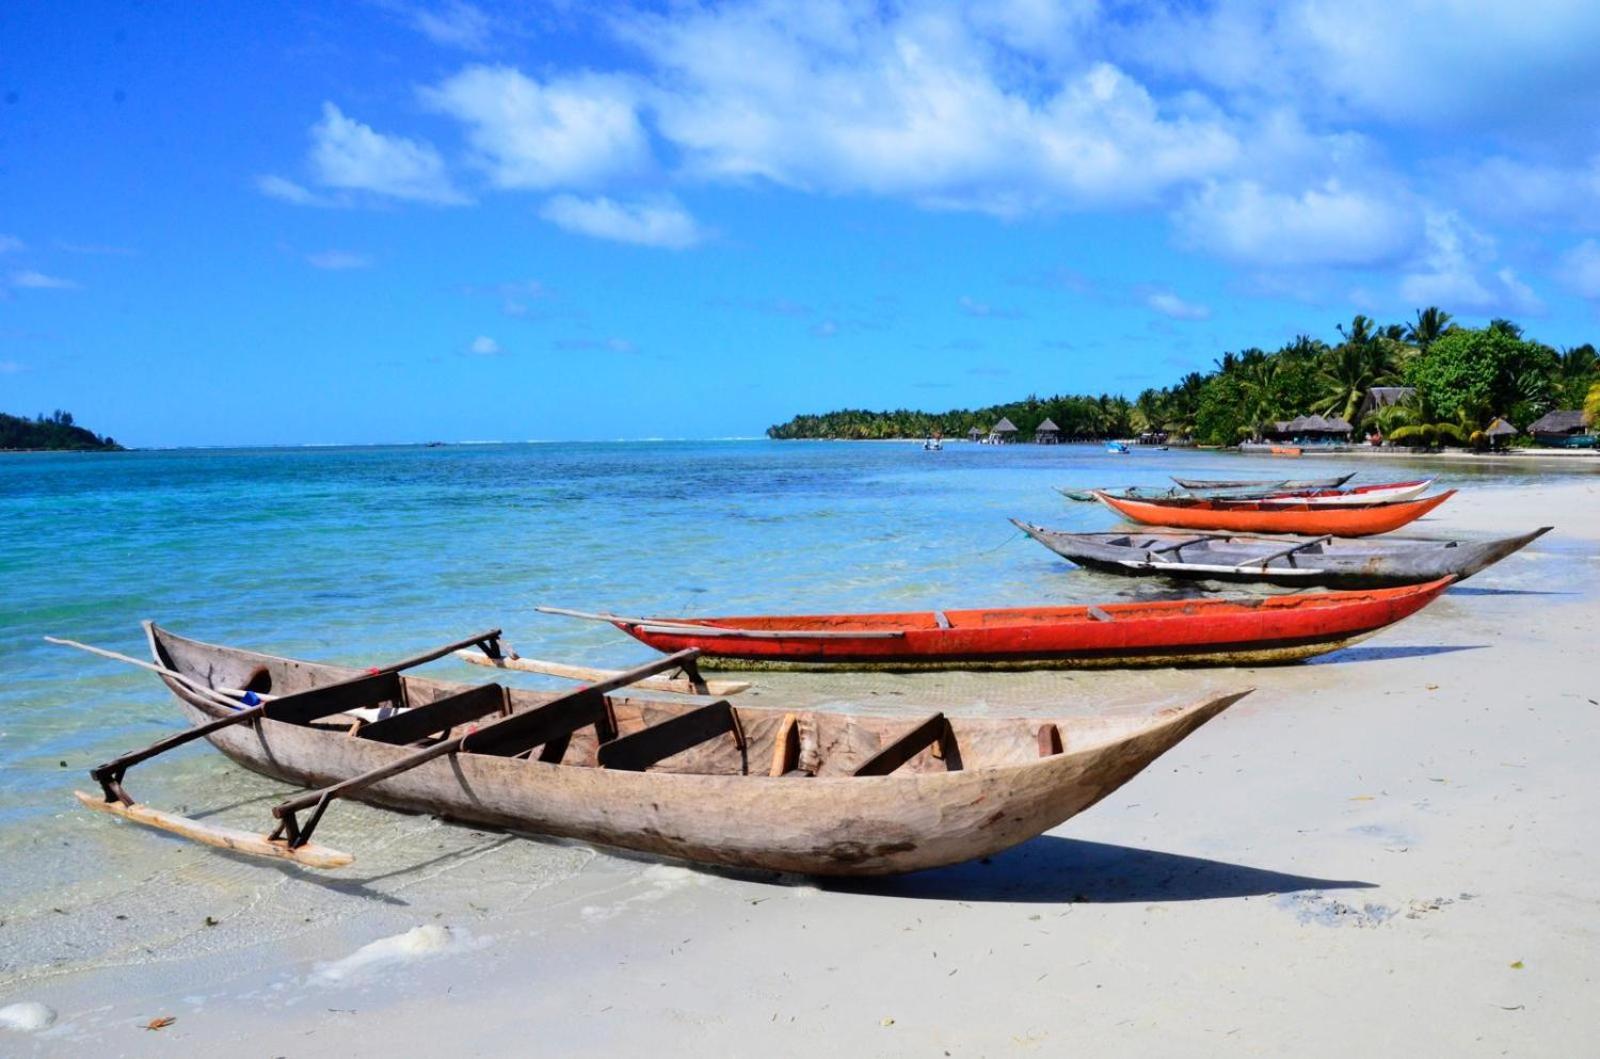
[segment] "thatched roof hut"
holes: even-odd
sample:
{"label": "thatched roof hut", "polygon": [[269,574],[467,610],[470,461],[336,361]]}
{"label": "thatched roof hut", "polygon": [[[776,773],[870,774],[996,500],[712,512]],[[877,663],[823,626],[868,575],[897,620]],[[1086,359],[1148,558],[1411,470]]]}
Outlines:
{"label": "thatched roof hut", "polygon": [[1584,433],[1586,429],[1582,410],[1557,410],[1548,413],[1529,426],[1528,432],[1532,434],[1561,435],[1572,435]]}
{"label": "thatched roof hut", "polygon": [[1354,429],[1350,423],[1338,415],[1325,418],[1322,429],[1327,433],[1344,434],[1352,433]]}
{"label": "thatched roof hut", "polygon": [[1370,413],[1382,408],[1405,403],[1415,395],[1416,391],[1414,387],[1394,386],[1374,386],[1367,390],[1357,410],[1356,417],[1358,422]]}
{"label": "thatched roof hut", "polygon": [[976,441],[983,435],[983,431],[979,428],[975,426],[969,429],[967,433],[969,440]]}
{"label": "thatched roof hut", "polygon": [[990,431],[991,434],[1012,433],[1016,433],[1018,429],[1007,417],[1003,417],[1000,421],[993,426]]}
{"label": "thatched roof hut", "polygon": [[1059,442],[1060,427],[1048,417],[1037,426],[1034,433],[1034,439],[1036,443],[1045,444],[1054,444]]}
{"label": "thatched roof hut", "polygon": [[1485,436],[1492,439],[1502,437],[1509,437],[1517,435],[1519,431],[1505,419],[1496,417],[1484,431]]}

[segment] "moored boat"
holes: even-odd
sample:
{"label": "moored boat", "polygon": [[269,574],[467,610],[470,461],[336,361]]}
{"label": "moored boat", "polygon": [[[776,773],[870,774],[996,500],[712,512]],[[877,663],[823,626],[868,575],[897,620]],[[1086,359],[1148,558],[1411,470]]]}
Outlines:
{"label": "moored boat", "polygon": [[1239,489],[1243,490],[1288,491],[1310,489],[1339,488],[1355,476],[1355,471],[1341,476],[1295,480],[1231,480],[1189,479],[1173,476],[1171,480],[1184,489],[1200,492]]}
{"label": "moored boat", "polygon": [[1215,500],[1202,498],[1147,500],[1121,499],[1096,490],[1096,499],[1125,518],[1145,524],[1178,528],[1255,533],[1278,533],[1316,536],[1326,534],[1345,537],[1391,532],[1427,514],[1455,494],[1453,489],[1431,497],[1370,505],[1328,503]]}
{"label": "moored boat", "polygon": [[1442,577],[1465,579],[1519,550],[1552,529],[1548,526],[1517,536],[1486,540],[1395,538],[1279,537],[1197,533],[1179,530],[1145,530],[1084,534],[1057,532],[1014,519],[1013,524],[1053,552],[1080,566],[1121,575],[1347,588],[1383,587],[1432,581]]}
{"label": "moored boat", "polygon": [[1209,494],[1211,499],[1225,500],[1238,499],[1258,499],[1268,503],[1279,504],[1292,503],[1370,505],[1414,499],[1424,493],[1433,484],[1434,478],[1401,482],[1364,485],[1351,488],[1336,488],[1290,491],[1275,491],[1259,496],[1245,496],[1222,494]]}
{"label": "moored boat", "polygon": [[1090,605],[852,614],[691,618],[635,618],[540,606],[541,611],[604,621],[662,652],[699,648],[703,663],[715,668],[867,668],[893,670],[941,669],[1125,667],[1187,665],[1247,665],[1298,661],[1352,644],[1420,610],[1446,589],[1449,577],[1426,584],[1401,588],[1257,598],[1178,600]]}
{"label": "moored boat", "polygon": [[[122,773],[162,745],[95,769],[105,796],[78,793],[84,805],[211,844],[322,868],[349,864],[351,857],[308,841],[324,809],[337,796],[487,826],[563,837],[702,863],[820,875],[882,875],[942,866],[998,852],[1050,829],[1100,800],[1247,692],[1220,694],[1152,714],[1016,718],[860,715],[828,711],[734,708],[726,700],[633,698],[623,689],[639,675],[693,659],[692,651],[567,694],[449,683],[401,673],[308,662],[187,639],[147,623],[151,653],[185,715],[223,753],[246,768],[286,782],[322,788],[277,806],[278,831],[267,837],[153,810],[125,796]],[[234,697],[242,688],[268,700],[246,710]]]}

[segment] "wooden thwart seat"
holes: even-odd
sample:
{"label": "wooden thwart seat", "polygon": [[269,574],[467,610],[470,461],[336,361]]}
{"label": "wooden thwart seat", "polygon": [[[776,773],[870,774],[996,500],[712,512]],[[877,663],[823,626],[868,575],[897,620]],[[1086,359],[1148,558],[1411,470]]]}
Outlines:
{"label": "wooden thwart seat", "polygon": [[512,757],[538,747],[544,747],[539,760],[549,762],[559,761],[564,754],[572,736],[579,729],[591,725],[596,728],[597,739],[602,743],[615,735],[615,724],[604,692],[597,688],[578,690],[531,710],[516,714],[464,737],[460,749],[465,752]]}
{"label": "wooden thwart seat", "polygon": [[503,686],[496,684],[475,687],[362,726],[359,730],[360,737],[370,740],[398,745],[416,742],[428,736],[448,731],[458,725],[474,721],[495,712],[506,712],[510,705]]}
{"label": "wooden thwart seat", "polygon": [[404,693],[398,672],[388,671],[360,676],[338,683],[327,685],[280,697],[267,703],[262,713],[267,719],[297,724],[304,724],[321,718],[355,709],[374,707],[387,702],[402,706]]}
{"label": "wooden thwart seat", "polygon": [[930,746],[934,747],[935,756],[943,758],[949,771],[961,770],[959,750],[948,720],[942,713],[937,713],[922,722],[905,734],[882,748],[874,755],[855,769],[851,775],[859,777],[886,776],[897,770]]}
{"label": "wooden thwart seat", "polygon": [[748,774],[747,742],[736,711],[728,701],[721,700],[655,724],[643,730],[602,744],[597,752],[600,767],[624,771],[643,771],[660,761],[724,734],[731,734],[741,757],[741,774]]}

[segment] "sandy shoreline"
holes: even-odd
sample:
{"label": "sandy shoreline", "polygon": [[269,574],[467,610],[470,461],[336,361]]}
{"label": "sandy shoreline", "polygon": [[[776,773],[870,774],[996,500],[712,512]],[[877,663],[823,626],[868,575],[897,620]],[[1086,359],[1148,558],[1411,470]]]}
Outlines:
{"label": "sandy shoreline", "polygon": [[[1578,1054],[1600,1031],[1592,990],[1600,967],[1593,831],[1600,801],[1587,764],[1600,727],[1592,653],[1600,627],[1600,478],[1526,486],[1472,485],[1418,532],[1509,533],[1552,522],[1558,530],[1394,629],[1322,663],[1271,669],[1090,673],[1031,678],[1013,688],[1020,710],[1044,696],[1082,709],[1170,701],[1251,683],[1260,690],[1100,805],[1046,836],[985,863],[852,887],[718,874],[411,819],[404,838],[341,881],[224,857],[132,830],[118,842],[118,885],[171,897],[128,916],[113,899],[81,904],[63,894],[62,944],[117,946],[94,968],[16,976],[17,950],[6,952],[0,1006],[38,1001],[58,1013],[54,1027],[31,1033],[0,1029],[5,1054],[162,1053],[236,1048],[252,1054],[359,1054],[441,1048],[466,1054],[749,1051],[796,1054],[827,1046],[851,1054],[1171,1053],[1347,1054],[1351,1049],[1432,1054]],[[955,708],[1006,709],[1005,688],[976,678],[915,677],[873,684],[901,701],[956,699]],[[252,910],[281,925],[328,905],[343,911],[303,929],[260,933]],[[360,811],[329,820],[329,841],[363,849]],[[185,937],[141,952],[139,938]],[[178,1020],[156,1032],[141,1027],[161,1015]]]}

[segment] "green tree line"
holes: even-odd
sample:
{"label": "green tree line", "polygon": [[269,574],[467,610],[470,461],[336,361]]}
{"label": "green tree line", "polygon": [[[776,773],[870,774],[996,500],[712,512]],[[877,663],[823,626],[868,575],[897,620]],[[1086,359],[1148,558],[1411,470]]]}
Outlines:
{"label": "green tree line", "polygon": [[[1065,395],[948,412],[846,410],[798,417],[767,429],[772,438],[910,438],[930,435],[963,436],[974,426],[983,432],[1005,416],[1027,437],[1048,416],[1066,437],[1101,438],[1157,431],[1210,444],[1230,444],[1272,432],[1273,423],[1312,413],[1345,419],[1362,432],[1376,431],[1399,440],[1409,433],[1465,440],[1500,416],[1521,430],[1554,408],[1600,408],[1600,357],[1591,343],[1560,350],[1526,337],[1520,325],[1497,318],[1481,329],[1458,326],[1448,312],[1432,307],[1417,311],[1412,322],[1382,325],[1362,314],[1337,327],[1337,343],[1301,335],[1272,352],[1254,347],[1221,355],[1210,372],[1191,372],[1169,387],[1144,390],[1131,402],[1121,396]],[[1363,410],[1366,396],[1373,387],[1407,387],[1415,392],[1397,404]]]}
{"label": "green tree line", "polygon": [[105,450],[120,451],[121,447],[111,437],[104,437],[75,424],[72,413],[58,410],[48,416],[41,413],[32,419],[0,413],[0,450],[12,449],[41,450]]}

